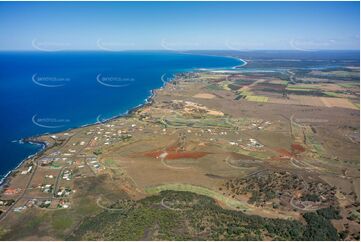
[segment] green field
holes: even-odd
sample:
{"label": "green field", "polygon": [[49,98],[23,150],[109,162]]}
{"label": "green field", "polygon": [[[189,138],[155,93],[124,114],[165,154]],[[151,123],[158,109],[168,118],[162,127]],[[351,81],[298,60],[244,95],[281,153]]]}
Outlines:
{"label": "green field", "polygon": [[359,86],[359,83],[345,83],[343,84],[337,84],[340,86],[346,88],[351,88]]}
{"label": "green field", "polygon": [[254,95],[254,93],[250,91],[245,90],[243,91],[238,92],[239,95],[244,97],[244,99],[248,101],[259,102],[266,102],[268,101],[268,97],[264,96],[262,96]]}
{"label": "green field", "polygon": [[268,97],[264,96],[248,96],[245,98],[247,101],[260,102],[268,102]]}
{"label": "green field", "polygon": [[107,167],[116,167],[116,162],[113,160],[108,159],[104,161],[104,165]]}
{"label": "green field", "polygon": [[215,127],[232,128],[232,125],[228,123],[226,119],[224,118],[216,118],[196,119],[177,117],[167,117],[166,119],[162,120],[159,121],[166,126],[182,126],[195,127],[202,128],[211,127]]}
{"label": "green field", "polygon": [[70,228],[73,224],[74,222],[70,212],[68,211],[60,211],[61,210],[54,212],[54,214],[52,216],[52,225],[55,230],[60,234],[65,230]]}
{"label": "green field", "polygon": [[272,84],[275,84],[286,85],[284,86],[288,85],[288,81],[282,80],[274,80],[269,82]]}
{"label": "green field", "polygon": [[326,91],[324,92],[323,93],[330,97],[342,97],[342,95],[338,94],[340,93]]}
{"label": "green field", "polygon": [[254,95],[253,92],[244,90],[242,91],[240,91],[239,94],[245,96],[250,96]]}
{"label": "green field", "polygon": [[291,91],[314,91],[318,89],[306,86],[289,86],[285,89]]}
{"label": "green field", "polygon": [[306,84],[308,85],[290,85],[286,88],[293,89],[319,89],[319,86],[310,84]]}

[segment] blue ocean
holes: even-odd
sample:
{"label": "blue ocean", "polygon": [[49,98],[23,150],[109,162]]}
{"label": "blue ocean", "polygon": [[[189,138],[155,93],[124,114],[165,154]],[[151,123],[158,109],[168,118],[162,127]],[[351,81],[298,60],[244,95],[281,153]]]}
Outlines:
{"label": "blue ocean", "polygon": [[150,96],[150,91],[160,87],[177,73],[195,70],[201,68],[228,68],[242,64],[240,60],[222,57],[184,54],[171,52],[136,52],[0,52],[0,108],[1,112],[0,127],[0,143],[1,149],[0,164],[0,174],[3,176],[18,165],[22,160],[40,150],[41,146],[18,142],[23,138],[41,134],[57,132],[107,119],[122,114],[135,107],[144,103],[145,99]]}

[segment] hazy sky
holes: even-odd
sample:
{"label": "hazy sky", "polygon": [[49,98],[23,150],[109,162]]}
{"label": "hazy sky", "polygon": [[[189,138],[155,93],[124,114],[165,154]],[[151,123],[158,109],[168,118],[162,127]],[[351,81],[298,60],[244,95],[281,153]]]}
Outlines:
{"label": "hazy sky", "polygon": [[241,50],[264,49],[298,49],[302,50],[325,49],[359,49],[360,9],[359,2],[171,2],[51,2],[18,2],[8,3],[0,2],[0,50],[88,50],[163,49],[174,50],[197,49],[230,49]]}

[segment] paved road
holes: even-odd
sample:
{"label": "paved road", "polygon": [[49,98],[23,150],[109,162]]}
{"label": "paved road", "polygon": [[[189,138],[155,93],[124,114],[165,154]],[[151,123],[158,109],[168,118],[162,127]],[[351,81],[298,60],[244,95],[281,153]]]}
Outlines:
{"label": "paved road", "polygon": [[[24,189],[18,198],[16,198],[14,203],[8,207],[8,209],[1,214],[0,217],[0,222],[4,220],[7,216],[9,213],[22,198],[33,199],[37,197],[25,196],[25,195],[30,186],[33,179],[36,173],[38,166],[38,165],[35,161],[43,154],[39,154],[38,156],[33,157],[33,163],[34,168],[26,185]],[[57,191],[57,187],[59,183],[59,180],[63,171],[68,166],[63,166],[65,167],[62,167],[58,175],[54,186],[54,190],[53,195],[55,195]],[[71,136],[61,144],[59,148],[64,147],[69,142],[72,137],[73,136]],[[89,141],[83,148],[78,151],[78,153],[81,153],[85,147],[87,147],[92,139],[95,135],[95,133],[89,140]],[[70,157],[71,158],[76,158],[76,154]],[[49,198],[51,201],[53,198],[51,195]]]}
{"label": "paved road", "polygon": [[33,171],[30,176],[30,178],[21,194],[15,201],[9,208],[0,215],[0,221],[4,220],[8,214],[18,202],[20,200],[23,198],[28,189],[35,174],[38,167],[38,165],[34,163],[34,167]]}

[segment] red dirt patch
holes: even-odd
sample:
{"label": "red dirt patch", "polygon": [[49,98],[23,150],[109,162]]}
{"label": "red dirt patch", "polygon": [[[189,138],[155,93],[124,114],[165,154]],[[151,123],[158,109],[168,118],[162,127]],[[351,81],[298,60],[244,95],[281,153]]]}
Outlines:
{"label": "red dirt patch", "polygon": [[174,152],[172,153],[168,153],[166,159],[170,160],[175,159],[197,159],[202,157],[208,154],[207,152]]}
{"label": "red dirt patch", "polygon": [[302,145],[295,143],[291,145],[291,146],[293,153],[301,153],[305,151],[305,149]]}
{"label": "red dirt patch", "polygon": [[157,158],[164,152],[162,151],[154,151],[152,152],[148,152],[143,155],[149,157],[153,158]]}
{"label": "red dirt patch", "polygon": [[175,146],[170,146],[166,148],[166,151],[169,152],[173,152],[178,150],[180,148],[178,147],[174,145]]}
{"label": "red dirt patch", "polygon": [[283,148],[276,148],[275,151],[276,151],[281,155],[279,156],[283,156],[292,157],[293,155],[291,152]]}

